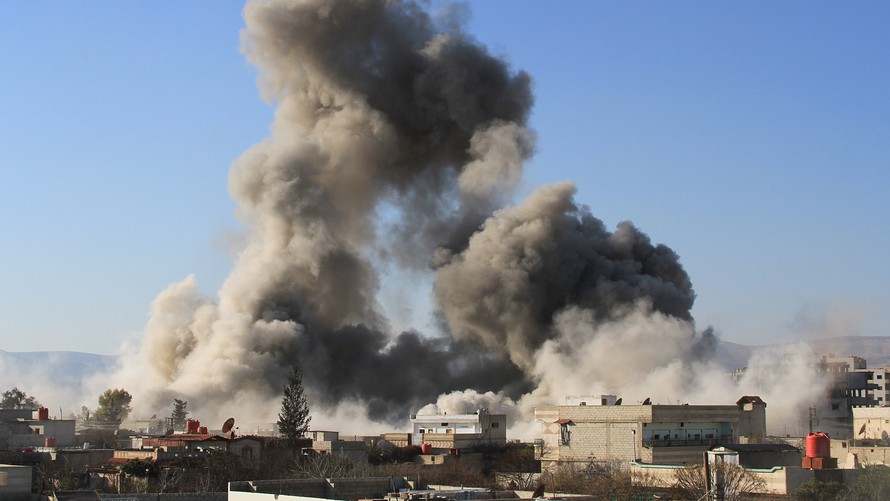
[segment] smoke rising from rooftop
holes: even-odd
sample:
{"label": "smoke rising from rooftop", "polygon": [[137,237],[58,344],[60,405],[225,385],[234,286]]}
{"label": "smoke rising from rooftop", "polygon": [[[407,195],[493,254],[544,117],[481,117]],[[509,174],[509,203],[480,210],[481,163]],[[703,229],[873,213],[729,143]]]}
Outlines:
{"label": "smoke rising from rooftop", "polygon": [[[261,92],[277,106],[269,138],[247,150],[231,167],[228,186],[249,229],[248,239],[216,301],[198,296],[193,276],[171,286],[154,301],[142,348],[115,377],[134,394],[137,408],[165,409],[174,395],[185,396],[196,413],[219,417],[237,411],[272,422],[290,364],[300,361],[316,425],[363,413],[376,422],[402,422],[409,413],[427,404],[502,407],[525,413],[536,402],[560,403],[565,393],[632,392],[643,397],[657,387],[669,398],[685,398],[700,389],[699,369],[705,370],[714,338],[696,335],[690,311],[696,296],[674,250],[655,244],[629,221],[611,231],[575,200],[571,182],[542,187],[521,203],[510,205],[527,159],[534,153],[534,134],[526,125],[533,101],[529,75],[512,69],[460,30],[459,19],[435,20],[415,3],[406,1],[276,1],[250,2],[245,9],[244,53],[259,68]],[[433,297],[442,332],[391,332],[387,314],[377,300],[382,269],[391,265],[435,274]]]}

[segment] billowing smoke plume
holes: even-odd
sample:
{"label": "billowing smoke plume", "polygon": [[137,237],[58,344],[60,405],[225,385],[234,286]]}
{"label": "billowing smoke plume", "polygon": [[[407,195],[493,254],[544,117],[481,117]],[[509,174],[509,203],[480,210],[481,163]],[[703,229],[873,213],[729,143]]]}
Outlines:
{"label": "billowing smoke plume", "polygon": [[[230,169],[229,187],[249,228],[247,242],[215,301],[198,296],[193,277],[170,287],[156,298],[141,350],[115,378],[135,395],[135,406],[161,412],[177,396],[187,398],[194,414],[213,419],[237,412],[253,419],[274,420],[282,385],[293,362],[301,364],[316,424],[357,415],[379,422],[398,422],[425,405],[501,408],[525,415],[536,402],[559,403],[566,393],[626,392],[641,399],[656,388],[663,402],[705,393],[696,373],[706,368],[714,337],[696,336],[690,312],[695,296],[689,279],[672,249],[654,244],[631,223],[621,223],[613,233],[576,202],[570,182],[541,188],[520,204],[509,205],[526,161],[534,151],[534,134],[525,126],[532,103],[529,75],[514,71],[465,34],[453,19],[438,23],[412,1],[252,1],[245,10],[244,52],[260,71],[260,88],[277,107],[270,137],[247,151]],[[435,273],[432,295],[441,333],[393,332],[377,297],[384,266]]]}
{"label": "billowing smoke plume", "polygon": [[438,271],[435,291],[438,302],[455,338],[479,339],[491,349],[505,346],[513,362],[526,369],[532,365],[532,358],[545,342],[559,335],[553,324],[555,314],[570,306],[588,311],[593,322],[624,315],[635,305],[643,301],[651,310],[688,321],[694,297],[689,279],[673,251],[663,245],[655,246],[630,223],[622,223],[615,233],[607,232],[603,223],[573,203],[574,187],[568,183],[541,188],[521,205],[499,211],[470,240],[468,248],[460,255],[442,258],[448,261]]}

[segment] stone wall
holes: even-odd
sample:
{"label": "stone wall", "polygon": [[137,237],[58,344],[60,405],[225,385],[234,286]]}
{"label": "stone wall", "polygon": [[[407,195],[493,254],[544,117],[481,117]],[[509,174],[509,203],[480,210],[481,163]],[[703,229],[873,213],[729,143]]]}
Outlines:
{"label": "stone wall", "polygon": [[397,490],[404,484],[403,478],[377,477],[363,477],[360,478],[304,479],[270,480],[234,482],[229,483],[229,492],[250,492],[302,497],[321,498],[345,500],[352,500],[385,497],[387,493]]}
{"label": "stone wall", "polygon": [[213,492],[211,493],[153,493],[131,494],[98,494],[103,501],[228,501],[228,492]]}

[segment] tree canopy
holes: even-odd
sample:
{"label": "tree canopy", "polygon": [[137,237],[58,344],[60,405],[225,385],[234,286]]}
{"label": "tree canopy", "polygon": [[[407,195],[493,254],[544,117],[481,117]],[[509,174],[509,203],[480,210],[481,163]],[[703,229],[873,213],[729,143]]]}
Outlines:
{"label": "tree canopy", "polygon": [[0,409],[36,409],[41,406],[34,396],[29,396],[23,391],[17,387],[11,389],[4,392],[0,401]]}
{"label": "tree canopy", "polygon": [[308,431],[311,418],[302,383],[302,373],[299,366],[295,364],[292,369],[284,388],[281,411],[278,415],[278,431],[293,444]]}
{"label": "tree canopy", "polygon": [[118,424],[124,420],[131,410],[130,405],[132,397],[125,389],[108,389],[99,396],[98,403],[99,405],[93,414],[93,419],[99,423],[109,423]]}

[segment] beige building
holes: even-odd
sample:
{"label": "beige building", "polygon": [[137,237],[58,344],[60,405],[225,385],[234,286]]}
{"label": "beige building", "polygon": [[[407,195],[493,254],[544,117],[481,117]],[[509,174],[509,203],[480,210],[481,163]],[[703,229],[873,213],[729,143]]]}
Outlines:
{"label": "beige building", "polygon": [[588,405],[586,401],[579,405],[540,407],[535,409],[535,419],[542,425],[542,439],[536,446],[536,455],[544,468],[561,463],[587,463],[593,461],[631,461],[636,459],[644,463],[681,465],[701,462],[704,452],[715,446],[737,443],[758,443],[766,433],[765,403],[757,396],[745,396],[734,405]]}
{"label": "beige building", "polygon": [[890,407],[872,407],[870,408],[853,408],[853,428],[855,441],[868,441],[872,443],[883,445],[890,445]]}

